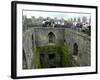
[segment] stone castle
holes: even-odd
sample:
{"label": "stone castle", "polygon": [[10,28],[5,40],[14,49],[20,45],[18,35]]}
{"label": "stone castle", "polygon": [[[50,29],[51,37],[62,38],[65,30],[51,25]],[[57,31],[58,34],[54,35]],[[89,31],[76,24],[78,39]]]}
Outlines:
{"label": "stone castle", "polygon": [[[23,39],[22,37],[23,41],[23,69],[33,69],[37,67],[40,60],[41,62],[42,60],[42,64],[45,64],[44,68],[59,67],[63,66],[63,63],[61,66],[62,57],[60,56],[62,55],[56,54],[60,52],[51,51],[51,54],[50,51],[46,52],[45,50],[42,50],[42,54],[40,51],[41,54],[35,53],[35,51],[33,51],[33,48],[45,46],[52,45],[61,45],[68,46],[69,51],[72,56],[74,59],[78,64],[77,66],[90,66],[91,64],[91,51],[90,53],[91,48],[90,46],[91,40],[90,36],[86,35],[88,34],[83,34],[82,32],[78,32],[69,28],[31,28],[29,29],[24,32],[23,33]],[[53,59],[52,64],[49,64],[49,63],[51,59]],[[32,63],[32,60],[36,61]],[[63,54],[66,55],[68,54]],[[55,56],[54,54],[55,52]],[[34,56],[36,57],[33,57]],[[66,60],[66,57],[65,58]],[[38,58],[40,59],[37,59]]]}

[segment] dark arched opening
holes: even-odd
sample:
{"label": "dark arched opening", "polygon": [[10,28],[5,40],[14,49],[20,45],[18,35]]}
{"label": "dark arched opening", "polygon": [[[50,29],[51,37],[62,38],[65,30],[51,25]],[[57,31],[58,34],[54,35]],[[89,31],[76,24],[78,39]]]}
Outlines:
{"label": "dark arched opening", "polygon": [[32,36],[32,45],[34,48],[34,42],[33,33]]}
{"label": "dark arched opening", "polygon": [[78,55],[78,46],[76,42],[73,46],[73,55]]}
{"label": "dark arched opening", "polygon": [[51,32],[48,34],[49,42],[50,43],[54,43],[55,41],[55,36],[53,32]]}

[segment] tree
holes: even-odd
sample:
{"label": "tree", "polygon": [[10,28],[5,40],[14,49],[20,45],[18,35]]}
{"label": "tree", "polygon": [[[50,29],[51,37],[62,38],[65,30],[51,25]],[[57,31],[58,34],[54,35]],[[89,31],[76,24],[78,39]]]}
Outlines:
{"label": "tree", "polygon": [[74,22],[76,22],[76,18],[74,18]]}
{"label": "tree", "polygon": [[25,15],[22,16],[23,20],[22,19],[23,23],[23,32],[28,29],[27,26],[27,16]]}
{"label": "tree", "polygon": [[70,18],[69,17],[67,21],[70,22]]}
{"label": "tree", "polygon": [[91,17],[89,17],[89,23],[91,26]]}
{"label": "tree", "polygon": [[35,16],[32,16],[32,19],[35,19]]}
{"label": "tree", "polygon": [[57,17],[54,18],[54,22],[56,25],[58,20]]}
{"label": "tree", "polygon": [[87,22],[87,17],[84,16],[82,19],[82,22],[85,23]]}
{"label": "tree", "polygon": [[32,24],[35,24],[36,20],[35,16],[33,16],[31,17],[32,21]]}
{"label": "tree", "polygon": [[51,19],[50,22],[53,23],[54,23],[54,19]]}
{"label": "tree", "polygon": [[81,22],[81,18],[79,16],[78,18],[78,22]]}
{"label": "tree", "polygon": [[65,25],[67,25],[67,20],[64,20]]}
{"label": "tree", "polygon": [[54,19],[55,23],[57,21],[57,17],[55,17]]}
{"label": "tree", "polygon": [[47,17],[47,20],[51,20],[51,18],[49,17]]}
{"label": "tree", "polygon": [[39,16],[39,18],[37,20],[38,24],[41,25],[42,25],[43,19],[44,21],[43,17]]}
{"label": "tree", "polygon": [[73,18],[71,18],[71,22],[73,22]]}

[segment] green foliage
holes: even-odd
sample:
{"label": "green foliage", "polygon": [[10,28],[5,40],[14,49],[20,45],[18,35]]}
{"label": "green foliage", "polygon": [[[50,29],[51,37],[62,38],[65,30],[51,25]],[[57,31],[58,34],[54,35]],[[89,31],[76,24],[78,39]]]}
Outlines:
{"label": "green foliage", "polygon": [[46,46],[36,47],[39,49],[40,53],[43,52],[48,53],[49,52],[53,52],[57,51],[57,46],[55,45],[48,45],[50,46]]}
{"label": "green foliage", "polygon": [[32,63],[31,68],[36,68],[34,69],[39,68],[41,67],[40,62],[40,54],[38,49],[37,48],[33,48],[33,52]]}
{"label": "green foliage", "polygon": [[70,53],[67,46],[61,46],[60,48],[61,52],[62,56],[61,54],[62,58],[62,63],[63,67],[70,67],[75,66],[74,63],[75,60],[74,59]]}
{"label": "green foliage", "polygon": [[[43,53],[48,54],[49,52],[54,53],[60,53],[61,57],[61,66],[64,67],[70,67],[77,66],[77,63],[76,62],[70,53],[68,47],[63,45],[46,45],[48,46],[44,46],[33,48],[33,55],[32,64],[32,68],[41,68],[44,66],[40,63],[40,54]],[[48,64],[51,65],[56,64],[54,63],[55,61],[54,60],[50,60]],[[34,66],[35,67],[33,67],[33,66]]]}

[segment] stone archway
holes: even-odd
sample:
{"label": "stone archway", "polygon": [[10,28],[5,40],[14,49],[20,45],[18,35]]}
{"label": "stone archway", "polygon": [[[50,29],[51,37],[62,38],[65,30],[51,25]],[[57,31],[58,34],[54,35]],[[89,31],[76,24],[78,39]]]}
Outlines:
{"label": "stone archway", "polygon": [[47,42],[51,43],[55,43],[55,36],[53,32],[49,32],[48,37],[48,38],[49,41]]}

